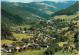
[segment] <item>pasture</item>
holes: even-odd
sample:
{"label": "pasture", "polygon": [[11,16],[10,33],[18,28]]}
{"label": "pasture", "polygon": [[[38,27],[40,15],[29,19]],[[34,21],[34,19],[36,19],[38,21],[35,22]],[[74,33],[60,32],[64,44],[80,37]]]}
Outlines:
{"label": "pasture", "polygon": [[[12,55],[42,55],[43,55],[43,51],[44,53],[45,49],[44,50],[42,49],[40,50],[26,50],[22,52],[17,52]],[[11,53],[2,53],[2,55],[11,55],[13,54]]]}
{"label": "pasture", "polygon": [[64,53],[61,51],[57,52],[53,55],[79,55],[74,53],[68,52],[64,52]]}
{"label": "pasture", "polygon": [[16,37],[17,40],[20,40],[24,38],[32,38],[33,36],[29,34],[19,34],[13,33],[13,36]]}
{"label": "pasture", "polygon": [[1,44],[10,44],[14,42],[17,42],[15,41],[9,40],[3,39],[5,40],[1,40]]}

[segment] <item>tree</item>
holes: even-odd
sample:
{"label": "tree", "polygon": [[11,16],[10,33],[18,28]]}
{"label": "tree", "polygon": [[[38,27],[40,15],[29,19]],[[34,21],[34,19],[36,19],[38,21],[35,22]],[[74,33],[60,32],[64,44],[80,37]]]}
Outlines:
{"label": "tree", "polygon": [[28,30],[26,29],[28,28],[24,27],[24,31]]}
{"label": "tree", "polygon": [[12,37],[13,36],[10,30],[9,31],[9,27],[5,24],[1,23],[1,39],[8,39]]}

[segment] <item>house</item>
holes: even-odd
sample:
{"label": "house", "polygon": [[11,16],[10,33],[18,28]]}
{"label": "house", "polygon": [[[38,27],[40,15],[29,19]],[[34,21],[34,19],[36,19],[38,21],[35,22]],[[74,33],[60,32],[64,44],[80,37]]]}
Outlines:
{"label": "house", "polygon": [[8,52],[8,50],[4,48],[1,48],[1,52]]}
{"label": "house", "polygon": [[19,52],[20,52],[20,46],[16,46],[16,51]]}
{"label": "house", "polygon": [[22,31],[23,34],[27,33],[25,32],[27,31]]}

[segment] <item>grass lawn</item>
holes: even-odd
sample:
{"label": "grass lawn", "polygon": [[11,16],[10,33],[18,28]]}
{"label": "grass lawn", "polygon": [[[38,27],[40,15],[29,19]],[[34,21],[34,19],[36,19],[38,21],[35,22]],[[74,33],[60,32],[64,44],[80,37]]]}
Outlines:
{"label": "grass lawn", "polygon": [[26,34],[19,34],[13,33],[13,36],[17,38],[15,39],[21,40],[23,38],[32,38],[32,35]]}

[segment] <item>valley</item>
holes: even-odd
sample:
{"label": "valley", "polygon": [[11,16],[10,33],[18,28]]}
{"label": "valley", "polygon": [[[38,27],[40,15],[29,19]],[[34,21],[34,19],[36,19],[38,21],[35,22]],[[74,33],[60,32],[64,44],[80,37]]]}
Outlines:
{"label": "valley", "polygon": [[78,38],[79,30],[78,32],[79,28],[78,26],[79,24],[79,15],[78,10],[79,12],[78,8],[79,2],[77,1],[72,2],[68,1],[67,3],[59,3],[48,1],[44,1],[42,2],[35,2],[27,3],[11,2],[2,2],[1,7],[2,5],[1,10],[1,19],[2,17],[1,22],[1,44],[2,50],[1,48],[2,54],[3,55],[78,55],[79,48],[78,43],[79,42]]}

